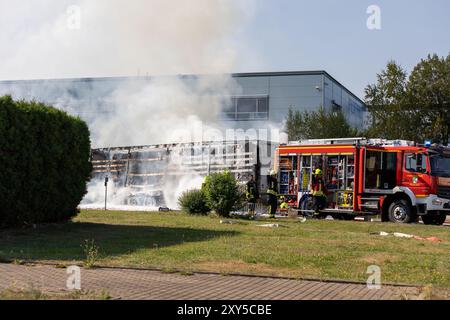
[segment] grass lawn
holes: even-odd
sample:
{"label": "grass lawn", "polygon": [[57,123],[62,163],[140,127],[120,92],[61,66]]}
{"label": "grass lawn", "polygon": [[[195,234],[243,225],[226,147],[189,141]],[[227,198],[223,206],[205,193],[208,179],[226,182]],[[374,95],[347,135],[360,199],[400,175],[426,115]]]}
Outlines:
{"label": "grass lawn", "polygon": [[[163,213],[83,211],[74,221],[68,224],[40,226],[35,229],[19,230],[4,230],[0,232],[0,259],[19,260],[50,261],[63,264],[79,263],[86,258],[81,246],[86,239],[94,239],[99,248],[98,265],[145,267],[157,267],[169,271],[176,269],[187,271],[211,271],[223,273],[250,273],[254,274],[367,281],[366,268],[374,264],[381,267],[382,281],[389,282],[428,285],[450,288],[450,228],[419,225],[398,225],[387,223],[368,223],[349,221],[309,221],[302,223],[292,220],[275,221],[286,227],[274,228],[264,228],[256,226],[262,221],[243,221],[239,224],[220,224],[220,219],[215,217],[196,217],[177,212]],[[380,231],[409,233],[424,237],[434,236],[443,239],[441,243],[391,237],[382,237],[371,233]]]}

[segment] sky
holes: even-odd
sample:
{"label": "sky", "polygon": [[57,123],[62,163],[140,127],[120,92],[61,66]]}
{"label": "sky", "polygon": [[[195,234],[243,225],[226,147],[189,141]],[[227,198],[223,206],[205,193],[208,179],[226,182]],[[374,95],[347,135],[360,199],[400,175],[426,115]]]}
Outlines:
{"label": "sky", "polygon": [[[441,56],[447,56],[450,52],[450,1],[446,0],[321,0],[312,1],[296,0],[257,0],[257,6],[253,17],[239,35],[240,43],[244,43],[252,50],[247,54],[243,49],[238,71],[325,70],[360,97],[364,98],[364,89],[368,84],[376,82],[376,74],[386,66],[387,61],[393,59],[409,71],[422,59],[430,53],[436,53]],[[366,23],[369,17],[366,9],[371,5],[376,5],[380,8],[381,18],[381,30],[369,30]]]}
{"label": "sky", "polygon": [[[381,71],[389,60],[395,60],[409,71],[431,52],[445,57],[450,51],[450,0],[315,0],[175,0],[171,1],[153,0],[19,0],[0,0],[0,80],[113,76],[117,75],[132,76],[149,73],[233,72],[325,70],[358,96],[364,99],[364,87],[376,81],[376,74]],[[78,3],[84,10],[84,27],[77,33],[60,28],[66,23],[67,6]],[[369,30],[366,23],[369,17],[366,8],[374,4],[380,8],[380,30]]]}

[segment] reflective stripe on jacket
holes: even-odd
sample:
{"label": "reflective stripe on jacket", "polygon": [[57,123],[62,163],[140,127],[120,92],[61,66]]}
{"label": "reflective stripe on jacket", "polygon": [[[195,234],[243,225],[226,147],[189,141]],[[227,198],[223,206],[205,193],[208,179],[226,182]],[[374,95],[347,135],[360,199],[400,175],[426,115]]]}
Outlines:
{"label": "reflective stripe on jacket", "polygon": [[312,192],[313,196],[323,196],[326,194],[324,193],[325,189],[324,184],[322,179],[318,179],[313,185],[312,188]]}

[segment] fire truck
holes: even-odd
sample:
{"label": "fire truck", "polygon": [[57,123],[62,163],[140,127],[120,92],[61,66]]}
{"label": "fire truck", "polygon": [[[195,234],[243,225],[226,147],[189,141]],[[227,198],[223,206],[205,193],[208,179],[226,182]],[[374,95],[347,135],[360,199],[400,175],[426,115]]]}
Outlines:
{"label": "fire truck", "polygon": [[411,141],[355,138],[343,139],[305,140],[280,145],[276,150],[274,167],[278,174],[279,193],[294,203],[299,214],[308,215],[312,212],[312,196],[310,191],[315,169],[321,169],[327,192],[327,207],[320,212],[320,216],[329,215],[340,218],[353,218],[359,216],[380,215],[382,221],[389,221],[397,223],[406,223],[417,222],[420,216],[424,224],[442,225],[450,211],[450,148],[436,145],[430,146],[420,145]]}

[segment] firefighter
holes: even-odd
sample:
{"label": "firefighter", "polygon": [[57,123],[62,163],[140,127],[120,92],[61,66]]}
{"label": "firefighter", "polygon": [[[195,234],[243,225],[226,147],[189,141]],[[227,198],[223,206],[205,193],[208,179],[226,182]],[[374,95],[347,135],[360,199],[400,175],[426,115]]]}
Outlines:
{"label": "firefighter", "polygon": [[278,203],[278,182],[276,176],[276,172],[273,170],[271,170],[268,177],[268,188],[267,193],[269,197],[268,202],[270,210],[269,215],[270,213],[270,218],[275,218],[275,215]]}
{"label": "firefighter", "polygon": [[289,204],[287,199],[283,196],[281,197],[280,198],[280,203],[281,201],[280,208],[281,209],[287,209],[289,208]]}
{"label": "firefighter", "polygon": [[326,207],[327,203],[327,195],[326,197],[327,191],[322,176],[322,170],[320,169],[316,169],[314,173],[314,177],[311,189],[313,197],[313,205],[314,215],[318,215],[320,211],[321,210],[322,210]]}
{"label": "firefighter", "polygon": [[249,213],[251,217],[255,217],[255,211],[256,203],[259,197],[259,194],[256,182],[253,175],[250,175],[250,180],[247,182],[246,187],[246,198],[248,203]]}

